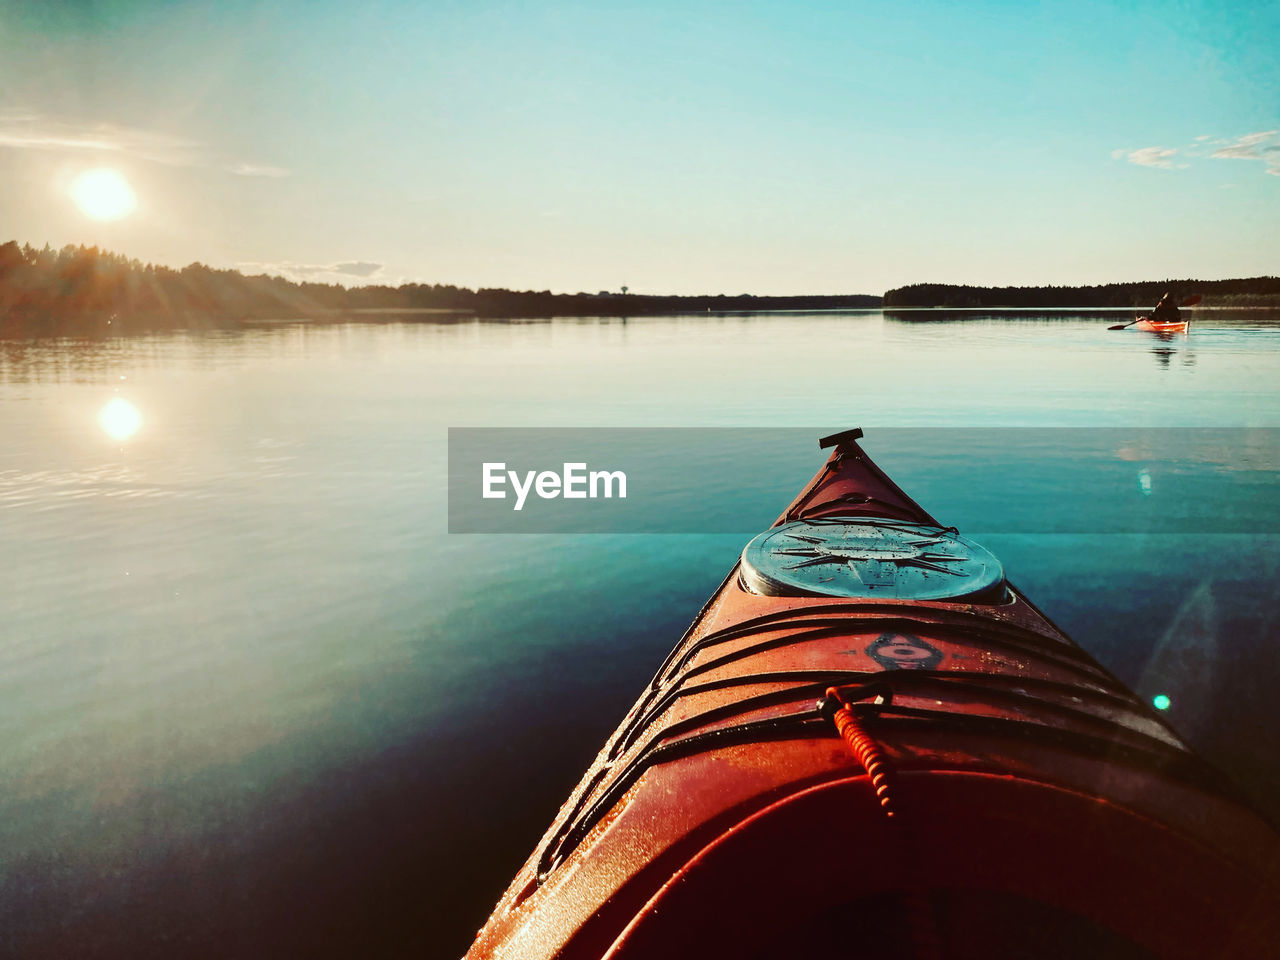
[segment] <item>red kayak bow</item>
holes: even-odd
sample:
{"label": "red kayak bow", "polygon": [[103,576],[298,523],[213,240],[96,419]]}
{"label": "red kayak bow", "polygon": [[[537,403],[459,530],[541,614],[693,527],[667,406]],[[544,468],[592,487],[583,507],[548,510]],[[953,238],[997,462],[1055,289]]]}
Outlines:
{"label": "red kayak bow", "polygon": [[892,957],[1271,958],[1280,942],[1280,837],[1146,705],[1072,641],[1008,581],[994,555],[931,517],[869,459],[852,430],[826,439],[832,455],[771,528],[753,540],[605,745],[477,936],[469,958],[547,958]]}

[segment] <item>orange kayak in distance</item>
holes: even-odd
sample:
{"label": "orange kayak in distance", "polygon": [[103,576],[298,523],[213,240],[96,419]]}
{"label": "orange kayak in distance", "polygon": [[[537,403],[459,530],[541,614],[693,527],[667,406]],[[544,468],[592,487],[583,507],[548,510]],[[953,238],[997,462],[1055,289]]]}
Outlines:
{"label": "orange kayak in distance", "polygon": [[1165,333],[1186,333],[1189,329],[1189,321],[1165,322],[1154,321],[1147,317],[1143,317],[1133,325],[1134,329],[1143,331]]}
{"label": "orange kayak in distance", "polygon": [[475,939],[467,957],[512,960],[645,960],[802,957],[1012,958],[1273,958],[1280,939],[1280,835],[1150,707],[1070,639],[1010,582],[993,553],[930,516],[872,461],[854,429],[821,440],[828,459],[772,526],[753,538],[589,767]]}

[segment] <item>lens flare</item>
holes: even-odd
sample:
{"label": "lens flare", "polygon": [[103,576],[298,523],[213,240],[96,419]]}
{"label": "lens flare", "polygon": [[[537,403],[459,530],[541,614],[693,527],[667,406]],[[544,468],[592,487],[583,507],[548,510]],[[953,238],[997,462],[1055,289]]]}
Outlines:
{"label": "lens flare", "polygon": [[83,213],[90,218],[103,221],[120,219],[132,213],[136,206],[136,196],[130,185],[119,172],[108,168],[101,168],[83,172],[72,182],[70,190],[72,198]]}
{"label": "lens flare", "polygon": [[1153,697],[1153,706],[1158,710],[1167,710],[1171,705],[1171,699],[1166,695],[1160,694]]}
{"label": "lens flare", "polygon": [[141,428],[142,420],[140,412],[131,402],[116,396],[104,406],[99,413],[98,420],[103,430],[115,440],[124,440],[133,436]]}

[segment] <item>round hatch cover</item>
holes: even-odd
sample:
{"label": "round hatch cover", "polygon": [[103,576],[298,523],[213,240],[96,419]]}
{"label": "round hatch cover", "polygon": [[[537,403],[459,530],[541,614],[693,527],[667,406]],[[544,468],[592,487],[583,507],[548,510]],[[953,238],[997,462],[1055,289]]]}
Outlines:
{"label": "round hatch cover", "polygon": [[741,572],[744,585],[754,593],[769,596],[816,596],[934,600],[964,599],[973,602],[990,602],[1003,598],[1004,575],[999,561],[984,547],[945,528],[896,520],[860,517],[791,522],[768,530],[754,538],[743,551]]}

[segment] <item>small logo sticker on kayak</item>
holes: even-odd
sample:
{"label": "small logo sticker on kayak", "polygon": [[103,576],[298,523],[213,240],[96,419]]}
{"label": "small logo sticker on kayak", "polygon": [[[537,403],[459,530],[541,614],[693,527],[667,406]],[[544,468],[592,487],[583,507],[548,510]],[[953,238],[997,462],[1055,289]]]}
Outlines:
{"label": "small logo sticker on kayak", "polygon": [[916,636],[900,633],[884,633],[869,645],[865,652],[885,669],[931,670],[937,668],[942,659],[941,651]]}

